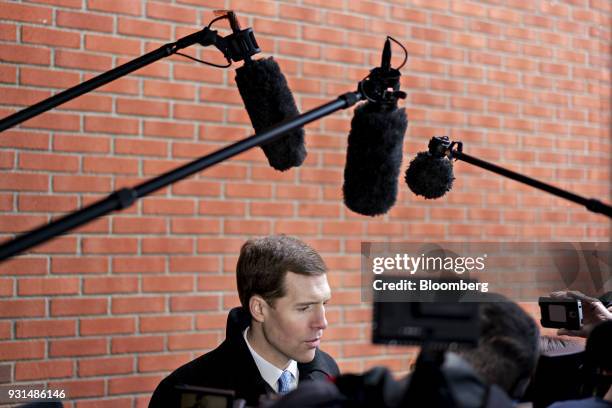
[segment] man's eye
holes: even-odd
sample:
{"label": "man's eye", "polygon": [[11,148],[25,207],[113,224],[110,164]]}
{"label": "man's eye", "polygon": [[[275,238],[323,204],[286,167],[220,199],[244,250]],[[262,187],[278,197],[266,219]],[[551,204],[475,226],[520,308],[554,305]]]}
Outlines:
{"label": "man's eye", "polygon": [[307,311],[308,309],[309,311],[310,306],[303,306],[305,307],[300,307],[299,306],[298,311],[303,312]]}

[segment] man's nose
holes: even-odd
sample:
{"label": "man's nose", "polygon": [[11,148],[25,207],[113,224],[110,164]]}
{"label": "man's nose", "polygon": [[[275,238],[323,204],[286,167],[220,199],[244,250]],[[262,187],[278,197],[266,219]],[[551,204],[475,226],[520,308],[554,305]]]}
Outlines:
{"label": "man's nose", "polygon": [[327,328],[328,323],[326,319],[325,313],[325,309],[326,308],[323,307],[319,308],[315,315],[315,319],[313,323],[313,327],[318,328],[316,329],[323,330]]}

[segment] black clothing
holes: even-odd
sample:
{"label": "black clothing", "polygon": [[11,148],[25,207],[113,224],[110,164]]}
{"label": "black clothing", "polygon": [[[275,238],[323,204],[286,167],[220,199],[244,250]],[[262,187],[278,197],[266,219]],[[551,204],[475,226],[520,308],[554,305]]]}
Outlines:
{"label": "black clothing", "polygon": [[[180,367],[163,380],[155,390],[149,404],[149,408],[173,408],[179,406],[180,393],[173,388],[177,385],[186,385],[233,390],[236,394],[236,398],[241,398],[246,400],[247,405],[257,406],[261,395],[274,392],[262,377],[243,337],[243,332],[250,323],[250,316],[241,308],[234,308],[229,312],[226,330],[226,339],[220,346],[208,353]],[[299,381],[327,379],[339,375],[339,369],[333,358],[324,352],[317,349],[313,361],[305,364],[298,363]]]}

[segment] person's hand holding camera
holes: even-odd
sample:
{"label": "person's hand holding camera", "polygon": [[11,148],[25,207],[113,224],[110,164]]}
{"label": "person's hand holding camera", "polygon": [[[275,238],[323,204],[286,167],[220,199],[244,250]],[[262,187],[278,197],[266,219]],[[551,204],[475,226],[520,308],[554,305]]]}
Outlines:
{"label": "person's hand holding camera", "polygon": [[568,299],[566,298],[580,300],[583,306],[583,326],[578,330],[571,330],[562,328],[558,330],[558,335],[562,335],[582,337],[588,337],[593,327],[602,322],[610,320],[612,321],[612,306],[606,308],[602,302],[596,298],[590,297],[578,291],[557,291],[550,294],[551,297],[559,299]]}

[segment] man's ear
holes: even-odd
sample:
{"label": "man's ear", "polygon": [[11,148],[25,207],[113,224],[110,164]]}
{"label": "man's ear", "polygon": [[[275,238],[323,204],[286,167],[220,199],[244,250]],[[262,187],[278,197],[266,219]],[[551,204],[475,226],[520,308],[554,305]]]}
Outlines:
{"label": "man's ear", "polygon": [[258,295],[253,295],[249,301],[249,308],[252,318],[256,321],[262,323],[265,319],[265,309],[267,305],[266,301],[262,297]]}

